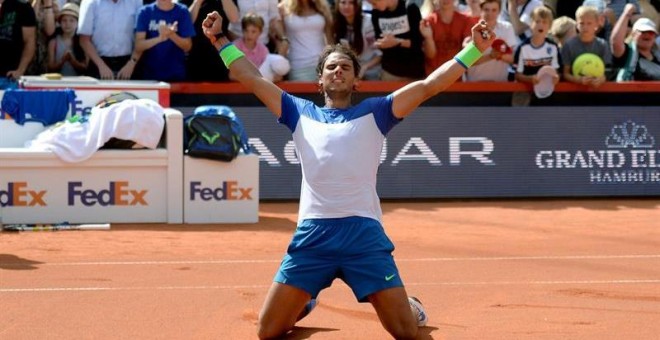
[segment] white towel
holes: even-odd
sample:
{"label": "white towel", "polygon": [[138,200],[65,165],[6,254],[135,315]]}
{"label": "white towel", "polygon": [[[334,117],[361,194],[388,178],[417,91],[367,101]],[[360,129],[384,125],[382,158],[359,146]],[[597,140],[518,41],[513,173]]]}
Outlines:
{"label": "white towel", "polygon": [[165,123],[164,116],[164,109],[155,101],[148,99],[139,99],[135,100],[126,100],[105,108],[93,108],[87,122],[65,122],[42,132],[33,140],[26,143],[26,147],[31,150],[52,151],[65,162],[80,162],[87,159],[113,137],[125,140],[130,140],[150,149],[155,149],[161,137]]}

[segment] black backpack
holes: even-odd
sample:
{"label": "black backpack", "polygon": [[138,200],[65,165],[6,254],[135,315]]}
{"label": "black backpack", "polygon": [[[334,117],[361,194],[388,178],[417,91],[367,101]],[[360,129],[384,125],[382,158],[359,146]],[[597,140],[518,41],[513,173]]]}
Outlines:
{"label": "black backpack", "polygon": [[250,153],[247,136],[242,123],[236,114],[227,106],[217,105],[219,106],[201,106],[195,109],[194,113],[184,119],[184,154],[194,157],[211,159],[228,162],[236,158],[241,150],[246,154]]}

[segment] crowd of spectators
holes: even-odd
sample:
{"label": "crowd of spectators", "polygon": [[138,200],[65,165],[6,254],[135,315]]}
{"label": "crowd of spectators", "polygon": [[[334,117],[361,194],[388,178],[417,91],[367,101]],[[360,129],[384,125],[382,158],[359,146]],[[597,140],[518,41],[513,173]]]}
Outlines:
{"label": "crowd of spectators", "polygon": [[[317,78],[316,59],[325,45],[338,43],[352,47],[363,65],[360,77],[367,80],[410,80],[421,79],[457,53],[470,40],[470,29],[478,20],[485,20],[498,36],[496,42],[464,76],[462,81],[503,81],[538,82],[537,71],[544,66],[550,66],[558,72],[555,81],[567,81],[596,88],[606,81],[660,80],[660,59],[658,31],[660,0],[332,0],[0,0],[0,79],[3,83],[24,75],[59,73],[63,75],[86,75],[102,79],[135,79],[175,82],[224,82],[232,79],[213,47],[202,34],[201,23],[208,13],[218,11],[223,19],[223,31],[272,80],[315,82]],[[573,61],[583,53],[594,53],[606,64],[606,74],[598,77],[575,75],[571,68]]]}

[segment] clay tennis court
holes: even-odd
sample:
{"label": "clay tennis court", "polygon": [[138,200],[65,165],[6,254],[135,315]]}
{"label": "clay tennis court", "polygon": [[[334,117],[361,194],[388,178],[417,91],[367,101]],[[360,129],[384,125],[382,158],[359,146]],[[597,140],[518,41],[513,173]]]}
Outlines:
{"label": "clay tennis court", "polygon": [[[547,200],[388,202],[383,204],[385,228],[397,247],[395,255],[408,292],[421,298],[431,319],[419,336],[423,339],[660,339],[660,201],[652,199],[600,199],[596,200]],[[261,203],[258,225],[130,225],[113,225],[111,231],[80,231],[0,233],[0,339],[254,339],[257,314],[295,226],[297,203]],[[390,336],[382,329],[370,305],[357,303],[348,288],[339,280],[319,295],[319,305],[287,338],[292,339],[386,339]]]}

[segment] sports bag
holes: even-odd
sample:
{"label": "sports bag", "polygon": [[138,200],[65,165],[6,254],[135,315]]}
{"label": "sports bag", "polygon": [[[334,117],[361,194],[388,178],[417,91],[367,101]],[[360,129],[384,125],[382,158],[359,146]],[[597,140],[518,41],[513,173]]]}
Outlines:
{"label": "sports bag", "polygon": [[184,154],[194,157],[211,159],[228,162],[236,158],[241,150],[246,154],[250,153],[247,136],[242,123],[236,114],[229,107],[220,105],[215,106],[209,105],[197,107],[192,114],[184,119]]}

